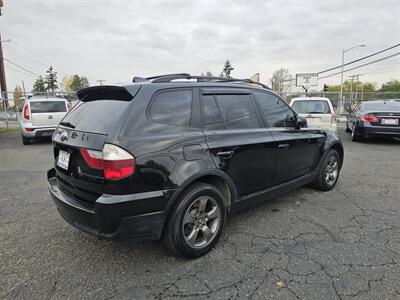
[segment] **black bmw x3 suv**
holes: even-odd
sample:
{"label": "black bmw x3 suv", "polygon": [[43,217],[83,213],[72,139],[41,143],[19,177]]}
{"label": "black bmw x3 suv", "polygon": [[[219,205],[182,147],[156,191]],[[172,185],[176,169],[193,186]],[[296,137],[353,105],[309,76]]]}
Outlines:
{"label": "black bmw x3 suv", "polygon": [[103,239],[131,238],[136,239],[163,239],[167,247],[178,256],[197,257],[209,251],[219,240],[227,215],[241,209],[280,195],[307,184],[324,191],[331,190],[337,182],[343,161],[343,145],[335,133],[306,127],[306,121],[297,115],[279,96],[263,85],[246,80],[192,76],[188,74],[173,74],[144,79],[135,77],[132,84],[125,86],[97,86],[79,90],[78,95],[81,102],[61,121],[53,136],[55,167],[48,171],[49,190],[60,214],[68,222],[79,229]]}

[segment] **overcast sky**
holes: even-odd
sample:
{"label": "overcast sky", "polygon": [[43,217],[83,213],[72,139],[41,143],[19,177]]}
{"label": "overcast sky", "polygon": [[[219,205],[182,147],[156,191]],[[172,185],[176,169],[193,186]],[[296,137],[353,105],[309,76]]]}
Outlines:
{"label": "overcast sky", "polygon": [[[316,72],[341,64],[341,50],[359,44],[367,44],[367,47],[355,49],[346,53],[346,60],[351,60],[400,43],[400,1],[337,0],[317,1],[255,1],[110,1],[4,0],[3,14],[0,18],[2,40],[11,39],[10,43],[3,43],[4,57],[36,74],[42,74],[52,64],[61,80],[64,75],[76,73],[87,76],[92,85],[99,79],[105,79],[107,84],[129,82],[134,75],[141,76],[179,72],[188,72],[194,74],[210,71],[215,75],[219,74],[226,59],[230,59],[234,68],[232,76],[248,78],[258,71],[261,75],[261,81],[268,82],[274,70],[284,67],[294,74],[298,72]],[[400,55],[387,60],[346,74],[363,74],[362,79],[380,84],[392,78],[400,79]],[[24,79],[26,87],[30,90],[36,75],[29,74],[6,61],[6,75],[9,92]],[[329,79],[320,80],[320,84],[339,84],[340,75]],[[385,53],[378,57],[400,52],[400,47]]]}

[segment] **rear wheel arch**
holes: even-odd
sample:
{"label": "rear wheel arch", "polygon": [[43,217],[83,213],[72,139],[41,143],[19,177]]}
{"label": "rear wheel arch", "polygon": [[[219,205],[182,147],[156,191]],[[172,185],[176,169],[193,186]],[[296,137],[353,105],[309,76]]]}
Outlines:
{"label": "rear wheel arch", "polygon": [[212,169],[200,172],[195,176],[193,176],[185,180],[176,191],[175,191],[170,200],[165,211],[165,220],[162,231],[162,236],[165,230],[166,225],[169,221],[169,219],[173,210],[178,204],[180,196],[193,186],[199,183],[206,183],[214,186],[222,193],[225,206],[227,213],[229,213],[231,205],[233,204],[238,197],[237,191],[233,181],[228,175],[221,171],[217,169]]}
{"label": "rear wheel arch", "polygon": [[183,192],[190,188],[193,185],[199,182],[207,183],[214,186],[223,194],[224,198],[224,203],[228,210],[237,197],[237,193],[236,188],[232,179],[228,175],[223,172],[219,170],[205,170],[189,178],[184,181],[176,191],[171,198],[169,210],[174,206],[177,200]]}
{"label": "rear wheel arch", "polygon": [[338,143],[334,143],[336,144],[331,145],[327,151],[327,153],[330,149],[334,149],[339,154],[340,158],[340,168],[342,167],[344,158],[344,149],[342,145]]}

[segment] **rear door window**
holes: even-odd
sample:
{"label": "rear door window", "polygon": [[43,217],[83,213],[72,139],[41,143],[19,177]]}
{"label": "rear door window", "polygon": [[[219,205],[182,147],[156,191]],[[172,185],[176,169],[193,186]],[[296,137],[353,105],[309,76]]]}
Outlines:
{"label": "rear door window", "polygon": [[66,103],[63,101],[31,101],[30,104],[30,109],[31,113],[51,113],[62,112],[66,112]]}
{"label": "rear door window", "polygon": [[227,95],[211,95],[203,96],[203,124],[205,129],[241,129],[260,128],[256,113],[256,109],[249,95],[236,95],[231,94]]}
{"label": "rear door window", "polygon": [[192,109],[192,89],[187,89],[185,90],[181,90],[165,91],[157,94],[152,103],[150,109],[150,116],[152,120],[161,123],[180,126],[189,126],[190,124]]}
{"label": "rear door window", "polygon": [[324,100],[298,100],[294,102],[293,103],[293,108],[297,113],[304,114],[330,114],[331,112],[328,102]]}

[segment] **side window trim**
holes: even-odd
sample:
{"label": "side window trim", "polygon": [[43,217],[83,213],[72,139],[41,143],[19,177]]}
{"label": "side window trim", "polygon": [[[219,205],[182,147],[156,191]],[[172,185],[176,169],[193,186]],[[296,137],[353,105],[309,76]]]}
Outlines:
{"label": "side window trim", "polygon": [[[146,111],[146,115],[147,119],[159,124],[169,125],[183,127],[192,127],[194,110],[194,103],[195,99],[194,90],[192,87],[185,87],[183,88],[169,88],[157,90],[152,96],[147,107]],[[155,120],[151,117],[151,108],[153,105],[157,96],[163,93],[173,92],[174,91],[191,91],[191,113],[189,123],[188,125],[179,125],[162,122]]]}
{"label": "side window trim", "polygon": [[251,89],[243,89],[241,88],[229,89],[221,87],[222,88],[212,88],[214,93],[207,93],[212,89],[207,89],[207,92],[204,92],[205,89],[200,89],[200,110],[201,114],[200,121],[200,125],[203,130],[205,130],[204,117],[204,96],[212,96],[215,104],[222,119],[224,123],[224,129],[218,129],[221,130],[228,130],[226,120],[223,114],[216,98],[217,95],[248,95],[251,103],[255,111],[257,121],[259,127],[255,128],[243,128],[243,130],[258,129],[268,128],[264,121],[264,119],[258,105],[256,98]]}

